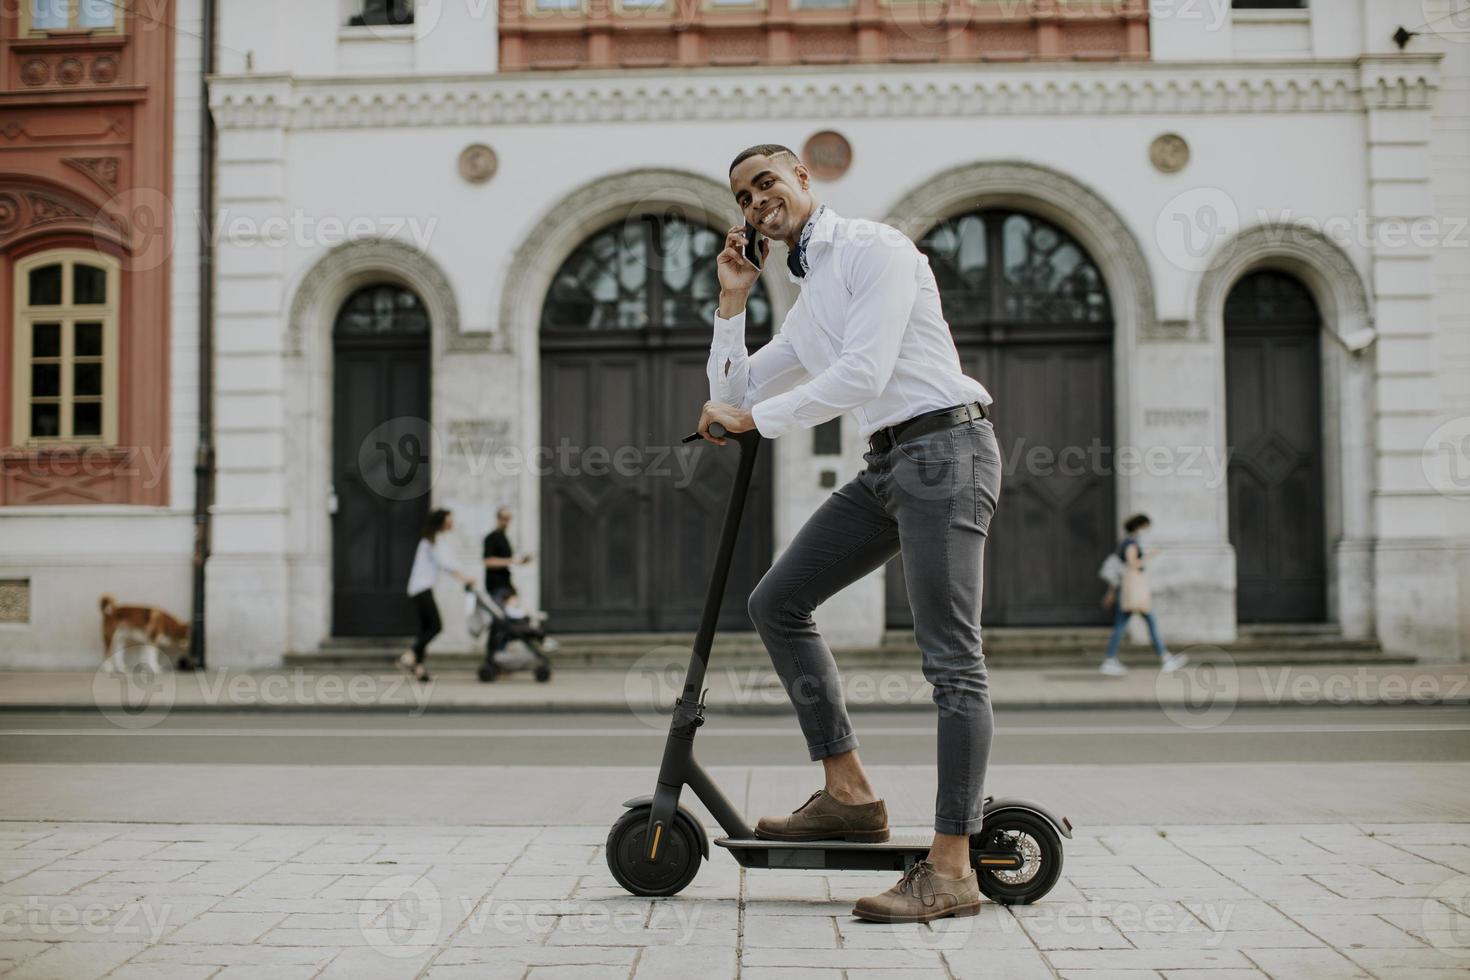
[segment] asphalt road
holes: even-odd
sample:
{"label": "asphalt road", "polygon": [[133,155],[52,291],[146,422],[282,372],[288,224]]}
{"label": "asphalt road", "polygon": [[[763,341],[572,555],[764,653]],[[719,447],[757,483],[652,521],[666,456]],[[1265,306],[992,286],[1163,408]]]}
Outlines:
{"label": "asphalt road", "polygon": [[[0,763],[105,764],[154,763],[284,765],[338,765],[651,766],[657,762],[666,728],[658,718],[621,715],[502,714],[426,715],[255,713],[173,713],[154,726],[130,731],[92,712],[56,715],[0,714]],[[1463,707],[1384,706],[1238,709],[1221,721],[1174,718],[1160,710],[1029,711],[997,712],[992,765],[1206,763],[1470,762],[1470,711]],[[796,765],[807,759],[794,716],[713,716],[697,736],[697,755],[708,765]],[[929,765],[934,756],[934,714],[929,711],[854,714],[865,761],[873,765]]]}
{"label": "asphalt road", "polygon": [[[178,711],[133,730],[94,713],[0,714],[0,820],[115,821],[247,824],[278,823],[444,826],[529,825],[608,826],[627,798],[651,792],[667,723],[655,716],[573,714],[195,713]],[[1041,800],[1077,823],[1104,825],[1450,822],[1470,821],[1470,712],[1463,707],[1327,707],[1238,709],[1222,718],[1169,715],[1162,710],[1000,711],[986,791]],[[697,738],[696,753],[731,799],[746,814],[786,813],[820,785],[820,770],[808,760],[793,716],[712,716]],[[935,778],[933,709],[855,715],[865,761],[897,827],[922,827],[932,819]],[[709,824],[708,813],[686,792],[684,803]]]}

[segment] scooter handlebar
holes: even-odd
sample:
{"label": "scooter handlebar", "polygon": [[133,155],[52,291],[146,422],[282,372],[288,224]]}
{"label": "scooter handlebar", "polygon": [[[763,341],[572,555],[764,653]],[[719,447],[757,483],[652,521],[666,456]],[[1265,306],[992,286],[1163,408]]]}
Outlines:
{"label": "scooter handlebar", "polygon": [[[717,422],[712,422],[708,428],[709,433],[717,438],[730,438],[743,446],[752,443],[760,438],[759,432],[753,429],[737,433],[729,433],[724,426]],[[682,443],[689,443],[697,441],[703,437],[697,431],[683,438]]]}

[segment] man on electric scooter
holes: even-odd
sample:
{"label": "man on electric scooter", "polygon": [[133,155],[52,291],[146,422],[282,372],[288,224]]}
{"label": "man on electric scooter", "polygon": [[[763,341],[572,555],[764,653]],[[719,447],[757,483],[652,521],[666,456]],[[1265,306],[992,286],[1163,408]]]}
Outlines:
{"label": "man on electric scooter", "polygon": [[[717,261],[720,295],[708,368],[710,392],[698,429],[711,442],[710,423],[774,438],[851,413],[869,445],[863,470],[822,504],[769,569],[749,597],[749,612],[795,707],[812,759],[824,763],[825,785],[788,816],[761,818],[755,833],[770,840],[888,840],[887,811],[861,765],[833,654],[813,623],[814,608],[901,552],[923,670],[938,710],[938,786],[933,843],[928,855],[888,891],[858,901],[853,914],[874,921],[911,922],[975,913],[981,898],[970,858],[969,835],[981,830],[983,787],[993,723],[979,632],[983,551],[1000,486],[1001,462],[984,386],[963,373],[927,259],[898,229],[872,221],[843,218],[813,198],[808,169],[784,146],[763,143],[739,153],[729,169],[730,187],[749,227],[788,246],[788,275],[802,290],[778,334],[755,354],[747,354],[744,335],[746,301],[760,271],[745,255],[746,227],[731,227]],[[759,242],[762,265],[770,244]]]}

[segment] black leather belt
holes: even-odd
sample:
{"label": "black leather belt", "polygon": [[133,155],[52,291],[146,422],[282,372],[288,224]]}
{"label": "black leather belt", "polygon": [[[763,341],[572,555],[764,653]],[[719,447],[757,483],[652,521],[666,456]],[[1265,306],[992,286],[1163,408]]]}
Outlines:
{"label": "black leather belt", "polygon": [[976,419],[985,419],[989,417],[988,406],[979,401],[924,413],[903,422],[877,430],[869,438],[870,449],[876,453],[886,452],[895,445],[907,439],[911,439]]}

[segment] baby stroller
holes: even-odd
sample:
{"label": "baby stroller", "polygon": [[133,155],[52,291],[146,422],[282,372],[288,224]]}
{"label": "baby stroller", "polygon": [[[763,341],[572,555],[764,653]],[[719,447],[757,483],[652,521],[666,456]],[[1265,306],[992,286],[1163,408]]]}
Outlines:
{"label": "baby stroller", "polygon": [[[556,640],[546,637],[543,613],[521,614],[498,603],[477,585],[465,585],[467,629],[473,638],[486,637],[486,657],[477,674],[481,682],[491,682],[504,673],[533,668],[536,682],[549,682],[552,672],[547,654],[556,648]],[[495,640],[497,634],[504,637],[504,645],[497,651]]]}

